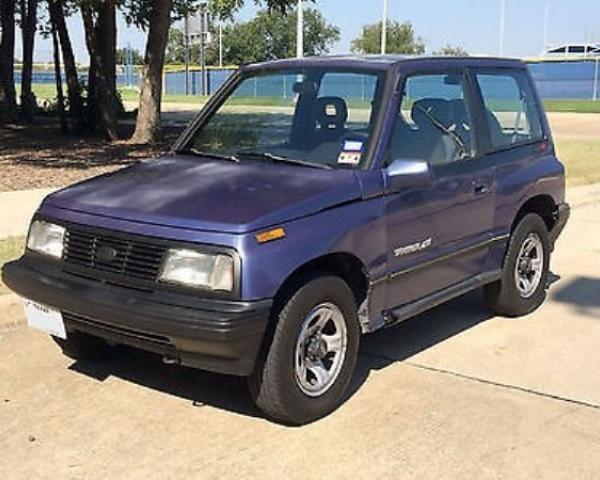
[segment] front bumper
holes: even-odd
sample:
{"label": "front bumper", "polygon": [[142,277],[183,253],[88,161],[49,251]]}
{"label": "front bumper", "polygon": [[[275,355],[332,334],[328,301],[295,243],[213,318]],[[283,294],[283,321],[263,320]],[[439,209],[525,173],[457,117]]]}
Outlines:
{"label": "front bumper", "polygon": [[554,215],[554,224],[549,234],[551,246],[552,251],[554,249],[554,245],[557,239],[563,230],[570,216],[570,206],[566,203],[560,203],[556,208]]}
{"label": "front bumper", "polygon": [[67,332],[79,331],[103,338],[114,343],[124,344],[160,354],[174,362],[193,367],[228,374],[244,376],[252,372],[265,333],[272,304],[271,300],[249,302],[200,299],[188,295],[166,292],[137,290],[63,272],[59,262],[45,259],[29,253],[18,260],[7,264],[2,268],[2,277],[5,284],[21,296],[62,311]]}

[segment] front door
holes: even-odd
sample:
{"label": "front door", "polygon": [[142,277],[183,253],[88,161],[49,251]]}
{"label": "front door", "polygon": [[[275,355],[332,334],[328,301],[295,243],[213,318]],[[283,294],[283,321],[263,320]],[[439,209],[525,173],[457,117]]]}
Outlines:
{"label": "front door", "polygon": [[409,189],[386,196],[387,256],[387,270],[389,277],[386,292],[386,308],[392,308],[418,299],[481,273],[487,253],[493,218],[493,171],[477,153],[477,144],[470,106],[472,103],[467,76],[461,71],[450,71],[431,74],[417,74],[407,78],[397,119],[387,158],[388,163],[396,159],[427,160],[433,173],[433,181],[428,187]]}

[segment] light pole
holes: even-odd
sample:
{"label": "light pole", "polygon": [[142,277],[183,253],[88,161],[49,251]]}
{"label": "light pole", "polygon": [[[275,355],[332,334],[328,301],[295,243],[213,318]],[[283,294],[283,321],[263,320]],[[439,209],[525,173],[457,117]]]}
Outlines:
{"label": "light pole", "polygon": [[304,55],[304,32],[303,9],[303,0],[298,0],[297,25],[297,50],[296,54],[297,58],[302,58]]}
{"label": "light pole", "polygon": [[599,70],[599,64],[600,58],[596,57],[595,62],[594,84],[593,91],[593,100],[596,101],[598,100],[598,90]]}
{"label": "light pole", "polygon": [[222,68],[223,66],[223,42],[222,33],[223,35],[222,27],[222,23],[219,23],[219,67]]}
{"label": "light pole", "polygon": [[381,53],[382,55],[386,54],[387,36],[387,30],[388,8],[388,0],[383,0],[383,11],[382,18],[381,41]]}
{"label": "light pole", "polygon": [[189,17],[187,12],[184,19],[184,52],[185,74],[185,92],[186,96],[189,95],[190,86],[189,75],[190,54],[189,41]]}
{"label": "light pole", "polygon": [[549,46],[548,40],[549,18],[549,10],[550,6],[549,4],[549,0],[546,0],[545,4],[544,21],[544,43],[543,47],[545,53],[548,48]]}
{"label": "light pole", "polygon": [[505,24],[506,4],[506,0],[501,0],[500,24],[499,43],[499,56],[503,56],[504,52],[504,44]]}

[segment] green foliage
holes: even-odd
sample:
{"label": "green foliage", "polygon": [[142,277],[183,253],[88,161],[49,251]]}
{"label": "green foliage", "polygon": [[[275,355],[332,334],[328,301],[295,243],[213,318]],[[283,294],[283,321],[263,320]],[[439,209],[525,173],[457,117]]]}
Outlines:
{"label": "green foliage", "polygon": [[[229,20],[233,19],[233,15],[244,6],[245,0],[210,0],[210,10],[215,18],[222,20]],[[254,4],[264,6],[270,12],[286,13],[297,5],[297,0],[254,0]]]}
{"label": "green foliage", "polygon": [[[127,48],[121,48],[117,49],[116,58],[117,64],[124,65],[127,63]],[[136,49],[132,49],[132,60],[134,65],[142,65],[144,62],[144,58],[141,52]]]}
{"label": "green foliage", "polygon": [[[252,21],[233,24],[224,28],[223,33],[223,49],[224,63],[236,65],[291,57],[295,56],[296,48],[296,29],[297,13],[286,14],[275,10],[263,10],[258,13]],[[304,13],[305,28],[304,39],[305,54],[309,56],[320,55],[328,53],[333,44],[340,39],[340,31],[338,27],[328,24],[321,13],[313,9],[306,9]],[[216,63],[218,45],[213,45],[208,52],[208,63]]]}
{"label": "green foliage", "polygon": [[[146,0],[117,0],[117,4],[124,14],[127,22],[141,29],[147,29],[153,14],[153,2]],[[228,19],[232,19],[234,14],[242,8],[247,0],[209,0],[211,14],[215,18],[223,20]],[[177,21],[181,19],[186,15],[192,15],[196,13],[201,4],[201,0],[174,0],[172,10],[171,17],[172,21]],[[297,0],[253,0],[256,5],[261,5],[265,7],[270,11],[277,11],[283,13],[287,12],[296,5]],[[80,2],[88,2],[94,4],[100,0],[76,0]]]}
{"label": "green foliage", "polygon": [[[165,64],[183,64],[185,60],[184,43],[184,34],[183,30],[172,27],[169,32],[165,58]],[[194,63],[199,59],[199,45],[190,45],[190,61]]]}
{"label": "green foliage", "polygon": [[[223,61],[225,65],[236,65],[290,57],[295,56],[297,12],[286,14],[275,10],[271,11],[263,10],[258,13],[253,20],[229,25],[223,29]],[[305,28],[304,46],[306,55],[318,55],[327,53],[331,47],[339,38],[340,33],[338,28],[327,23],[322,15],[314,9],[308,9],[304,12]],[[170,31],[166,54],[166,64],[184,64],[184,34],[182,30],[173,28]],[[212,44],[207,47],[207,65],[218,65],[218,37],[214,34]],[[193,44],[190,48],[190,58],[193,63],[197,63],[199,56],[199,46]]]}
{"label": "green foliage", "polygon": [[452,46],[448,44],[433,53],[434,55],[445,56],[449,56],[464,57],[469,56],[468,52],[460,46]]}
{"label": "green foliage", "polygon": [[[422,54],[425,50],[425,45],[423,41],[420,37],[416,37],[413,27],[409,22],[401,23],[396,21],[388,20],[387,25],[387,40],[386,53],[409,54]],[[367,54],[381,53],[381,38],[382,22],[377,23],[364,26],[362,36],[352,41],[351,46],[352,51]]]}

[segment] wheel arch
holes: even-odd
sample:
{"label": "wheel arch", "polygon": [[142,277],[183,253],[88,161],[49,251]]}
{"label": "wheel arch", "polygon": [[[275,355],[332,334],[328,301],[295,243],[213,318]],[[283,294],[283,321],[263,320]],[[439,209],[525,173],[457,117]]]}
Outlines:
{"label": "wheel arch", "polygon": [[550,232],[556,223],[556,214],[557,204],[551,195],[547,194],[538,194],[526,200],[517,212],[513,220],[510,231],[511,234],[522,219],[525,216],[530,213],[534,213],[540,216]]}
{"label": "wheel arch", "polygon": [[329,274],[337,276],[346,282],[353,294],[356,301],[361,327],[365,332],[368,321],[368,304],[370,289],[370,278],[364,262],[354,254],[347,252],[332,252],[319,256],[307,261],[293,270],[280,285],[274,296],[274,303],[273,312],[278,312],[299,287],[319,275]]}

